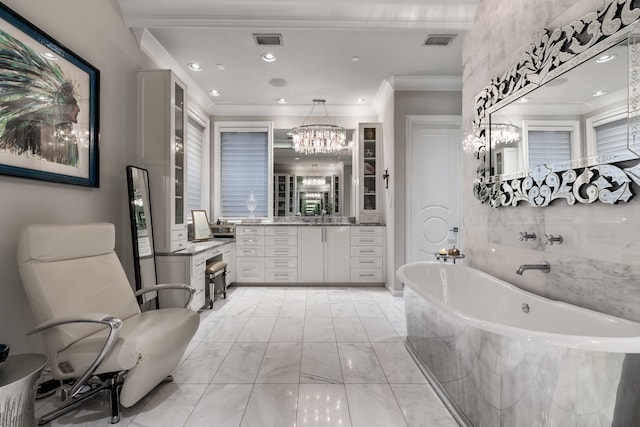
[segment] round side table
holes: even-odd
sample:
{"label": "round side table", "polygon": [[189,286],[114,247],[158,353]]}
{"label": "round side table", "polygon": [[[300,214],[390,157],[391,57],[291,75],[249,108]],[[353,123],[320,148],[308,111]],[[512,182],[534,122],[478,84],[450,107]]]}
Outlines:
{"label": "round side table", "polygon": [[0,427],[35,427],[35,399],[37,388],[37,381],[47,362],[46,356],[39,354],[26,354],[11,355],[0,367]]}

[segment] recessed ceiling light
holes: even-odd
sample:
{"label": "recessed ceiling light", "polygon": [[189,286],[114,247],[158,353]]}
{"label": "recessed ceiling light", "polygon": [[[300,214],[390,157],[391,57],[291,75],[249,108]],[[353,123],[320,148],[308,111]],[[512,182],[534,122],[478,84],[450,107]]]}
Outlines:
{"label": "recessed ceiling light", "polygon": [[275,101],[278,103],[281,104],[285,104],[289,101],[285,98],[279,98]]}
{"label": "recessed ceiling light", "polygon": [[353,56],[352,59],[351,57],[352,61],[357,62],[360,60],[360,57],[356,55],[357,56]]}
{"label": "recessed ceiling light", "polygon": [[213,89],[209,91],[209,94],[216,97],[221,95],[221,94],[218,90],[214,89]]}
{"label": "recessed ceiling light", "polygon": [[267,53],[262,54],[262,59],[267,62],[272,62],[276,60],[276,56],[272,53],[269,52]]}
{"label": "recessed ceiling light", "polygon": [[363,98],[357,98],[355,102],[359,104],[361,104],[365,102],[365,99]]}
{"label": "recessed ceiling light", "polygon": [[617,56],[614,54],[603,54],[605,55],[601,55],[596,61],[598,63],[603,63],[608,62],[614,59]]}
{"label": "recessed ceiling light", "polygon": [[527,97],[523,97],[517,100],[518,103],[526,103],[530,101],[532,99]]}
{"label": "recessed ceiling light", "polygon": [[46,53],[42,53],[42,56],[46,58],[47,59],[52,60],[54,61],[58,59],[55,55],[49,52],[44,52]]}
{"label": "recessed ceiling light", "polygon": [[196,63],[189,63],[188,66],[188,68],[194,71],[199,71],[203,69],[203,68],[200,64]]}
{"label": "recessed ceiling light", "polygon": [[595,97],[603,96],[604,95],[608,92],[600,90],[593,93],[594,98]]}

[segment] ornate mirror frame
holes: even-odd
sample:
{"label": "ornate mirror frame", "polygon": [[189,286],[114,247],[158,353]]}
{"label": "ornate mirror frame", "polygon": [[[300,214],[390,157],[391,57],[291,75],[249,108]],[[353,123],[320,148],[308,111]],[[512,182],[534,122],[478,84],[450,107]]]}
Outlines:
{"label": "ornate mirror frame", "polygon": [[[495,78],[476,96],[473,123],[476,157],[481,160],[474,184],[474,196],[482,203],[488,202],[491,207],[516,206],[521,202],[528,202],[531,206],[544,207],[558,199],[565,199],[568,204],[601,202],[613,204],[629,201],[633,196],[631,182],[640,186],[640,161],[627,167],[607,163],[590,166],[586,159],[572,161],[567,169],[557,172],[544,165],[531,168],[524,177],[505,180],[489,176],[488,153],[489,132],[487,132],[490,114],[581,63],[620,42],[628,35],[640,18],[640,7],[633,7],[634,0],[608,0],[603,10],[588,14],[564,27],[553,30],[544,29],[517,63],[501,76]],[[636,43],[629,52],[632,74],[629,90],[629,136],[634,138],[640,134],[640,43]]]}

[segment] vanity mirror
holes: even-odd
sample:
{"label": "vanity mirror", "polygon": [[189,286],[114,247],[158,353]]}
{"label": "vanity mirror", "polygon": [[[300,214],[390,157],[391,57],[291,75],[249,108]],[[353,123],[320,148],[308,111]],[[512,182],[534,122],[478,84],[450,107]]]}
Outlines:
{"label": "vanity mirror", "polygon": [[353,183],[353,154],[352,143],[354,135],[354,129],[347,129],[347,149],[336,153],[308,155],[303,155],[294,151],[292,147],[292,137],[289,129],[274,129],[274,153],[273,157],[274,183],[274,216],[308,216],[321,215],[322,211],[334,213],[338,216],[348,217],[353,216],[352,200],[355,194],[355,189]]}
{"label": "vanity mirror", "polygon": [[600,202],[610,203],[627,202],[633,195],[630,182],[640,185],[640,142],[635,139],[640,126],[640,40],[637,22],[640,17],[640,8],[633,7],[634,1],[610,0],[602,11],[590,14],[561,29],[545,30],[516,64],[500,77],[496,77],[476,98],[474,126],[479,141],[477,154],[481,161],[473,192],[480,202],[488,202],[492,207],[515,206],[520,202],[543,207],[558,199],[564,199],[568,204]]}
{"label": "vanity mirror", "polygon": [[193,241],[204,241],[209,240],[213,238],[213,234],[211,229],[206,210],[191,210],[193,227]]}

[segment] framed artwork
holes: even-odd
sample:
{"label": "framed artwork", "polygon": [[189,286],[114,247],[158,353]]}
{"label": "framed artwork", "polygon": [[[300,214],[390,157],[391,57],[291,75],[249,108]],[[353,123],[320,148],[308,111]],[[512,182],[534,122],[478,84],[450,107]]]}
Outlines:
{"label": "framed artwork", "polygon": [[59,43],[0,2],[0,174],[99,188],[98,138],[99,134],[99,70]]}

